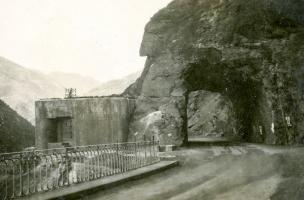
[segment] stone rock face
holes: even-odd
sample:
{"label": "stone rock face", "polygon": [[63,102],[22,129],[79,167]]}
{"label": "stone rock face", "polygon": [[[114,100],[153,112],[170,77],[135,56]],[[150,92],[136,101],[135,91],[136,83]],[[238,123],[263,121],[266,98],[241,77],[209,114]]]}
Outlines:
{"label": "stone rock face", "polygon": [[187,112],[188,122],[187,121],[188,129],[188,137],[222,137],[222,136],[233,139],[237,134],[235,128],[235,120],[233,115],[233,111],[232,104],[229,100],[224,98],[220,93],[216,93],[207,91],[200,90],[202,91],[196,91],[189,93],[187,108]]}
{"label": "stone rock face", "polygon": [[146,26],[140,52],[141,56],[147,56],[145,68],[140,78],[123,93],[127,95],[137,97],[136,108],[132,121],[131,130],[135,130],[140,120],[153,112],[161,111],[163,120],[155,125],[162,142],[180,145],[187,142],[187,108],[190,92],[201,90],[219,93],[231,102],[236,121],[235,132],[241,140],[249,142],[258,142],[272,144],[292,144],[304,142],[304,106],[303,102],[304,72],[304,1],[294,0],[175,0],[153,16],[151,20]]}
{"label": "stone rock face", "polygon": [[161,142],[161,144],[170,144],[172,143],[181,145],[182,143],[181,139],[184,135],[186,127],[184,123],[184,117],[186,117],[186,112],[181,113],[181,110],[186,110],[185,98],[182,97],[178,98],[159,98],[147,97],[139,96],[136,101],[136,106],[131,123],[130,127],[130,131],[129,140],[135,141],[134,135],[136,135],[136,140],[143,140],[145,135],[146,139],[151,139],[153,136]]}

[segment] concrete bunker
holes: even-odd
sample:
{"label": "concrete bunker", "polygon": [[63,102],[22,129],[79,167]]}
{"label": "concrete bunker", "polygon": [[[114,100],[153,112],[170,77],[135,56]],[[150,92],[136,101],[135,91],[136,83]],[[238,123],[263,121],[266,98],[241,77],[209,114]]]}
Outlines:
{"label": "concrete bunker", "polygon": [[75,98],[57,99],[43,99],[36,102],[36,124],[35,139],[36,147],[40,149],[54,148],[58,148],[66,146],[81,146],[99,144],[122,142],[126,142],[128,139],[130,117],[134,109],[134,99],[132,99],[121,97],[90,97],[86,98],[82,97],[73,97]]}

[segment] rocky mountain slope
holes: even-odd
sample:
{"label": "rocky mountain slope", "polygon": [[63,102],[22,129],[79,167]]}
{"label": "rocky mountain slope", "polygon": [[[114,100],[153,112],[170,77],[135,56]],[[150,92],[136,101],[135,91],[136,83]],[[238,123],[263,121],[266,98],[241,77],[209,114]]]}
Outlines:
{"label": "rocky mountain slope", "polygon": [[0,98],[4,101],[9,105],[22,116],[34,124],[35,118],[35,113],[34,104],[35,100],[40,98],[57,97],[64,97],[64,88],[45,75],[41,73],[31,70],[25,68],[15,63],[4,58],[0,57]]}
{"label": "rocky mountain slope", "polygon": [[138,77],[140,76],[140,72],[136,72],[120,79],[112,80],[101,84],[96,87],[85,94],[87,96],[103,96],[115,94],[120,94],[130,85],[135,82]]}
{"label": "rocky mountain slope", "polygon": [[187,143],[187,108],[190,92],[201,90],[220,93],[231,102],[236,123],[235,134],[223,133],[233,139],[251,142],[259,142],[271,144],[295,144],[304,142],[304,19],[304,1],[289,0],[175,0],[153,16],[151,20],[146,26],[141,47],[140,54],[147,57],[145,68],[140,78],[124,92],[124,95],[137,97],[137,103],[131,127],[131,132],[139,131],[137,124],[151,113],[161,111],[161,118],[154,127],[162,143],[173,143],[179,145]]}
{"label": "rocky mountain slope", "polygon": [[0,99],[0,153],[7,152],[19,151],[26,147],[34,146],[35,139],[34,138],[35,131],[33,126],[26,120],[19,115],[6,104],[2,101]]}

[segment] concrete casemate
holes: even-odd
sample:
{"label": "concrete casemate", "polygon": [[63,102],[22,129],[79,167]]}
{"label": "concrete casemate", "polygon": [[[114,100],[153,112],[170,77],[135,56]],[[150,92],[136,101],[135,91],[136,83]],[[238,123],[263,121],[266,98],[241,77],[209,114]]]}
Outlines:
{"label": "concrete casemate", "polygon": [[60,147],[63,145],[78,146],[119,142],[126,142],[128,138],[129,126],[130,117],[134,109],[134,100],[132,99],[121,97],[75,97],[77,98],[55,99],[43,99],[35,102],[36,127],[35,134],[35,144],[38,149],[42,149]]}

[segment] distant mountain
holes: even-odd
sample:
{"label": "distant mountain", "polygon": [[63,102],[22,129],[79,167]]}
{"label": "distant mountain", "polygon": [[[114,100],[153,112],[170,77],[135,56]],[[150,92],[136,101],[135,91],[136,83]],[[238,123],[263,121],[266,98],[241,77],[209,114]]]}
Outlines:
{"label": "distant mountain", "polygon": [[34,136],[35,132],[34,128],[29,122],[19,115],[7,105],[7,104],[0,100],[0,153],[7,152],[19,151],[26,147],[34,146],[35,141]]}
{"label": "distant mountain", "polygon": [[139,77],[140,73],[138,72],[131,74],[123,78],[107,82],[102,84],[90,77],[83,76],[78,74],[70,73],[55,72],[48,74],[46,74],[25,68],[5,58],[0,57],[0,98],[19,114],[33,124],[35,124],[35,101],[42,98],[57,98],[64,97],[64,88],[77,88],[77,95],[82,96],[98,96],[115,94],[119,94]]}
{"label": "distant mountain", "polygon": [[100,82],[90,77],[84,76],[74,73],[73,73],[53,72],[49,74],[48,73],[48,77],[58,84],[65,88],[76,88],[77,90],[77,95],[83,95],[94,88],[100,85]]}
{"label": "distant mountain", "polygon": [[140,72],[136,72],[120,79],[112,80],[101,84],[97,87],[85,94],[88,96],[103,96],[115,94],[119,94],[123,92],[128,86],[135,82],[138,77],[140,76]]}
{"label": "distant mountain", "polygon": [[64,87],[59,84],[55,81],[46,75],[42,73],[27,69],[17,64],[2,57],[0,57],[0,98],[5,102],[13,109],[22,116],[33,124],[35,120],[35,115],[34,102],[38,99],[42,98],[59,97],[64,97]]}

